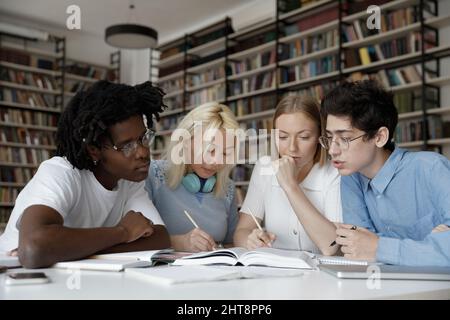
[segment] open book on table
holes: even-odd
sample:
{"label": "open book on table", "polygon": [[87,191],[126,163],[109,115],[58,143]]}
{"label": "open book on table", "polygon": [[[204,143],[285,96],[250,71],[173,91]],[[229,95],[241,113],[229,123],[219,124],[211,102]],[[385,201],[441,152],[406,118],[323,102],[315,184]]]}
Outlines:
{"label": "open book on table", "polygon": [[193,254],[177,259],[173,263],[173,265],[210,265],[214,264],[231,265],[258,266],[262,266],[284,268],[307,269],[316,269],[316,263],[311,256],[302,251],[296,251],[271,248],[260,248],[250,251],[244,248],[236,247],[235,248],[223,249],[207,252],[202,252]]}
{"label": "open book on table", "polygon": [[57,268],[76,269],[96,270],[103,271],[121,271],[127,268],[146,267],[152,266],[154,262],[153,258],[159,254],[172,252],[172,249],[165,249],[163,250],[158,250],[140,251],[95,255],[88,258],[74,261],[68,261],[56,263],[53,267]]}

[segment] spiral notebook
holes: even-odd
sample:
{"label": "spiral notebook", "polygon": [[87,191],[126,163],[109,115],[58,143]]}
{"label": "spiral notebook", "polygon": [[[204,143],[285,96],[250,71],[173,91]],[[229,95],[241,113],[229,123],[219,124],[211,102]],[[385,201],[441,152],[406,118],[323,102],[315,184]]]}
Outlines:
{"label": "spiral notebook", "polygon": [[321,265],[359,265],[366,266],[370,264],[379,264],[368,261],[362,260],[353,260],[347,259],[342,256],[326,256],[318,254],[314,254],[310,253],[312,259],[314,259]]}

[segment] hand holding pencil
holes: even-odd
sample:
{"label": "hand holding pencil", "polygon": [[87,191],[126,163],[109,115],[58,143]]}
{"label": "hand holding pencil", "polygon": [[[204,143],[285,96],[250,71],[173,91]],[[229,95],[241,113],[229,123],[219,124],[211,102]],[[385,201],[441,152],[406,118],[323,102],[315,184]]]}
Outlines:
{"label": "hand holding pencil", "polygon": [[274,234],[263,229],[251,210],[247,207],[246,213],[248,210],[248,212],[254,221],[257,227],[248,235],[247,242],[247,249],[251,250],[260,247],[271,247],[273,242],[276,238],[275,234]]}
{"label": "hand holding pencil", "polygon": [[185,215],[191,222],[195,228],[189,232],[185,234],[185,247],[186,251],[194,252],[209,251],[215,250],[217,246],[214,239],[207,233],[201,229],[199,227],[195,220],[192,217],[185,209],[184,211]]}

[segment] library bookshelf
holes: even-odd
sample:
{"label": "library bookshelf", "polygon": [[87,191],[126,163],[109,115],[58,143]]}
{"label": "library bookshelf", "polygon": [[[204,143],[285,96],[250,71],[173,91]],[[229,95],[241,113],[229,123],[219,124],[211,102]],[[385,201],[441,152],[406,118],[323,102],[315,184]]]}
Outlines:
{"label": "library bookshelf", "polygon": [[[161,58],[159,65],[159,84],[167,93],[165,102],[170,106],[163,114],[158,129],[158,138],[152,154],[155,159],[162,155],[172,132],[181,117],[203,102],[216,101],[226,104],[234,111],[242,129],[271,129],[274,109],[279,100],[288,95],[312,95],[320,101],[325,93],[344,80],[375,79],[393,93],[396,106],[399,112],[399,123],[395,136],[396,144],[401,147],[442,152],[443,146],[450,144],[450,122],[446,120],[450,114],[450,105],[443,102],[440,88],[450,84],[450,76],[442,73],[441,60],[450,56],[450,44],[440,41],[439,30],[450,25],[450,14],[438,10],[443,1],[421,0],[370,1],[330,0],[303,1],[278,0],[275,14],[273,18],[237,31],[232,30],[229,18],[160,46]],[[231,176],[244,194],[251,175],[252,164],[236,166]],[[381,11],[381,30],[369,29],[365,21],[369,15],[365,9],[371,4],[377,4]]]}

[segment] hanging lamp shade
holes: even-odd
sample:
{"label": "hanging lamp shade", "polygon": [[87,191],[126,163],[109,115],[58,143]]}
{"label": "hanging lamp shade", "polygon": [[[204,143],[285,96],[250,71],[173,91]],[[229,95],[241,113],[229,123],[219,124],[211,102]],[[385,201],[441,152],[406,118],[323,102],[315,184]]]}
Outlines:
{"label": "hanging lamp shade", "polygon": [[120,48],[129,49],[145,49],[152,48],[156,47],[157,41],[157,31],[152,28],[146,26],[134,24],[119,24],[108,27],[105,31],[105,40],[109,45]]}

